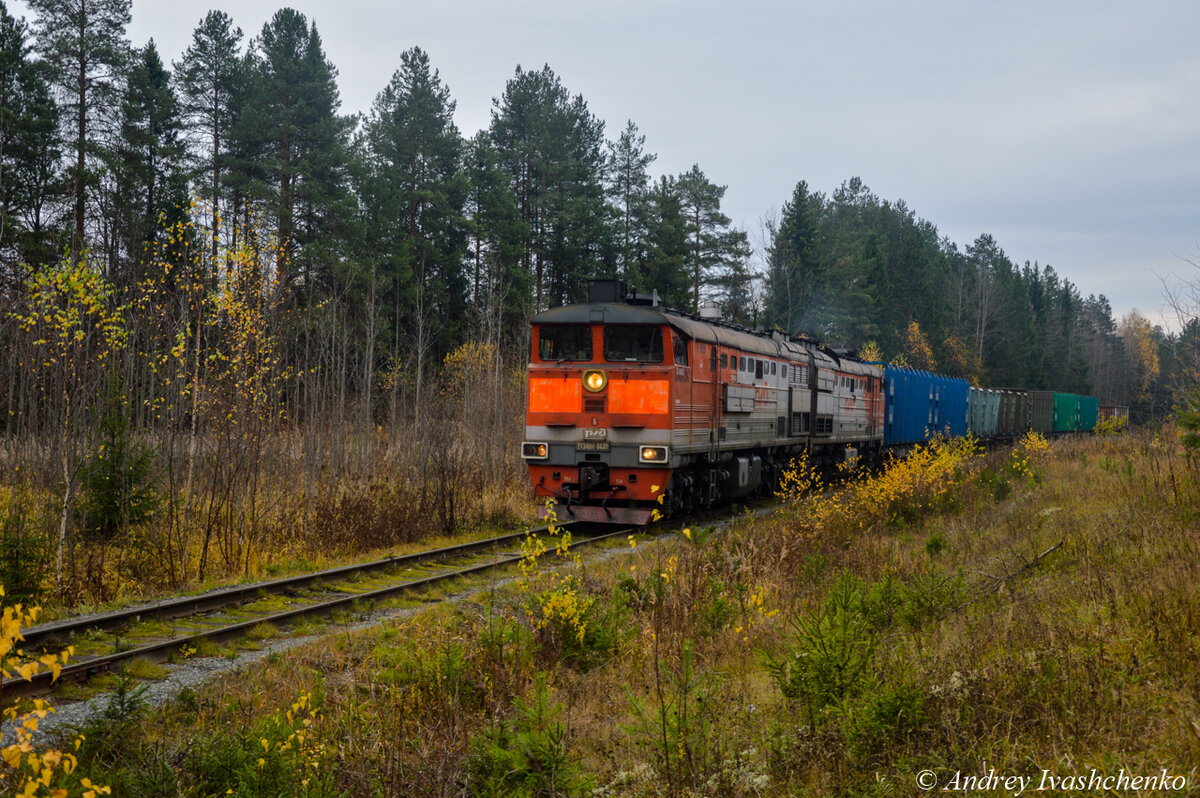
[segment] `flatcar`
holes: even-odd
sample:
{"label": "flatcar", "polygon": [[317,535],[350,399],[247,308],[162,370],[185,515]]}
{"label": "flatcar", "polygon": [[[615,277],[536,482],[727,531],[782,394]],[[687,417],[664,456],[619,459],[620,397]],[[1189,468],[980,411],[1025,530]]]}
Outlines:
{"label": "flatcar", "polygon": [[[933,432],[981,437],[1014,437],[1035,425],[1039,407],[1049,406],[1051,428],[1058,430],[1056,395],[1035,400],[1036,392],[972,390],[965,380],[895,366],[863,362],[850,351],[830,349],[809,339],[748,330],[704,312],[697,316],[664,307],[656,296],[628,291],[622,280],[592,281],[587,302],[549,309],[532,318],[525,436],[521,448],[538,499],[553,499],[558,519],[635,524],[647,524],[654,514],[683,514],[774,488],[791,458],[804,453],[816,464],[877,463],[886,448],[901,449],[924,440]],[[1087,417],[1095,425],[1096,406],[1074,398],[1068,429],[1082,429]]]}

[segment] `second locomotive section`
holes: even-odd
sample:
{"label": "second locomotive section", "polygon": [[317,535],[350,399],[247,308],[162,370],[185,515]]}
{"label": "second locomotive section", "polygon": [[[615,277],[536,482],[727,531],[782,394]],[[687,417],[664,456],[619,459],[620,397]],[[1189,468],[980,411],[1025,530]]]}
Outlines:
{"label": "second locomotive section", "polygon": [[522,450],[538,497],[555,499],[559,519],[646,524],[656,509],[665,514],[687,512],[751,494],[776,480],[789,459],[807,450],[817,460],[875,459],[882,443],[884,419],[881,370],[806,341],[793,340],[778,333],[763,336],[713,319],[693,317],[659,306],[655,297],[626,297],[622,282],[604,282],[592,285],[588,303],[550,309],[532,319],[532,354],[529,370],[527,428]]}

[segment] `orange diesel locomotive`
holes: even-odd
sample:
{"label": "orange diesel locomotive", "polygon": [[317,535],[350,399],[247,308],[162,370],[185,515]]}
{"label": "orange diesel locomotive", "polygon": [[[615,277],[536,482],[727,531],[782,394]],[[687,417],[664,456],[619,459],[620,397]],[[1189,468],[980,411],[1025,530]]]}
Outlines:
{"label": "orange diesel locomotive", "polygon": [[662,307],[654,295],[628,295],[622,281],[597,281],[589,287],[589,303],[554,308],[533,317],[526,428],[522,449],[538,498],[554,498],[558,519],[645,524],[657,508],[664,515],[684,513],[748,495],[776,483],[788,459],[806,450],[816,461],[877,460],[884,418],[881,369],[805,340],[795,340],[776,332],[764,335],[711,318],[693,316]]}

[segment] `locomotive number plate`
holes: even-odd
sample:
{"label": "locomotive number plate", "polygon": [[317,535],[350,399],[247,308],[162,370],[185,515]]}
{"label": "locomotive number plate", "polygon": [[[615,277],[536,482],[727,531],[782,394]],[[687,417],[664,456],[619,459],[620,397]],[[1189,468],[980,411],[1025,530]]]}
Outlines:
{"label": "locomotive number plate", "polygon": [[583,440],[605,440],[607,437],[607,429],[601,428],[589,429],[585,428],[583,431]]}
{"label": "locomotive number plate", "polygon": [[581,441],[576,444],[577,451],[609,451],[610,447],[609,443],[606,441]]}

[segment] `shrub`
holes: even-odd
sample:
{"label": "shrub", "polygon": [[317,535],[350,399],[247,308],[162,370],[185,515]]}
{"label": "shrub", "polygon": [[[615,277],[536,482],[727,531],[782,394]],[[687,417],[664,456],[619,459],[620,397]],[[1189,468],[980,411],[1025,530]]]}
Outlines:
{"label": "shrub", "polygon": [[303,693],[291,706],[255,723],[242,732],[220,732],[209,738],[195,741],[196,754],[188,769],[201,780],[202,794],[209,795],[252,796],[273,796],[277,798],[331,794],[332,775],[326,768],[325,745],[317,738],[313,727],[321,714],[314,704],[312,693]]}
{"label": "shrub", "polygon": [[143,523],[152,518],[161,501],[152,484],[152,449],[131,439],[123,404],[119,398],[114,398],[100,425],[101,445],[83,469],[81,484],[83,489],[79,509],[83,520],[82,529],[85,534],[102,542],[111,542],[123,530]]}
{"label": "shrub", "polygon": [[469,794],[480,796],[567,796],[580,794],[589,786],[580,774],[579,766],[568,758],[565,727],[561,719],[564,709],[562,705],[552,702],[545,674],[539,674],[530,700],[516,702],[516,717],[483,731],[473,741],[467,768]]}
{"label": "shrub", "polygon": [[[44,700],[36,699],[31,710],[22,712],[15,706],[7,707],[3,712],[7,741],[0,749],[0,794],[30,796],[53,795],[57,798],[78,795],[88,798],[111,794],[111,787],[94,784],[77,771],[78,761],[74,753],[54,748],[38,749],[33,742],[33,736],[43,718],[54,711]],[[2,600],[0,610],[0,678],[20,677],[27,680],[44,668],[50,669],[55,679],[74,650],[69,648],[58,654],[47,654],[34,660],[25,656],[18,644],[24,639],[20,629],[35,622],[40,609],[36,607],[26,608],[20,604],[11,605]],[[75,738],[73,750],[78,750],[83,738]],[[4,588],[0,585],[0,599],[5,596]]]}
{"label": "shrub", "polygon": [[852,713],[845,726],[845,734],[852,754],[859,758],[864,758],[876,756],[891,747],[903,745],[928,722],[924,693],[918,684],[907,678],[903,678],[898,681],[881,685],[867,697]]}
{"label": "shrub", "polygon": [[0,584],[4,585],[9,599],[15,603],[34,604],[42,597],[42,584],[46,578],[52,550],[51,543],[47,537],[27,528],[24,515],[19,505],[14,502],[0,527]]}
{"label": "shrub", "polygon": [[836,583],[822,610],[814,616],[793,621],[794,632],[790,646],[782,658],[769,657],[767,665],[785,697],[806,707],[814,722],[818,712],[828,707],[840,707],[849,699],[856,698],[871,680],[869,668],[879,641],[877,626],[872,623],[867,591],[861,580],[844,574]]}

